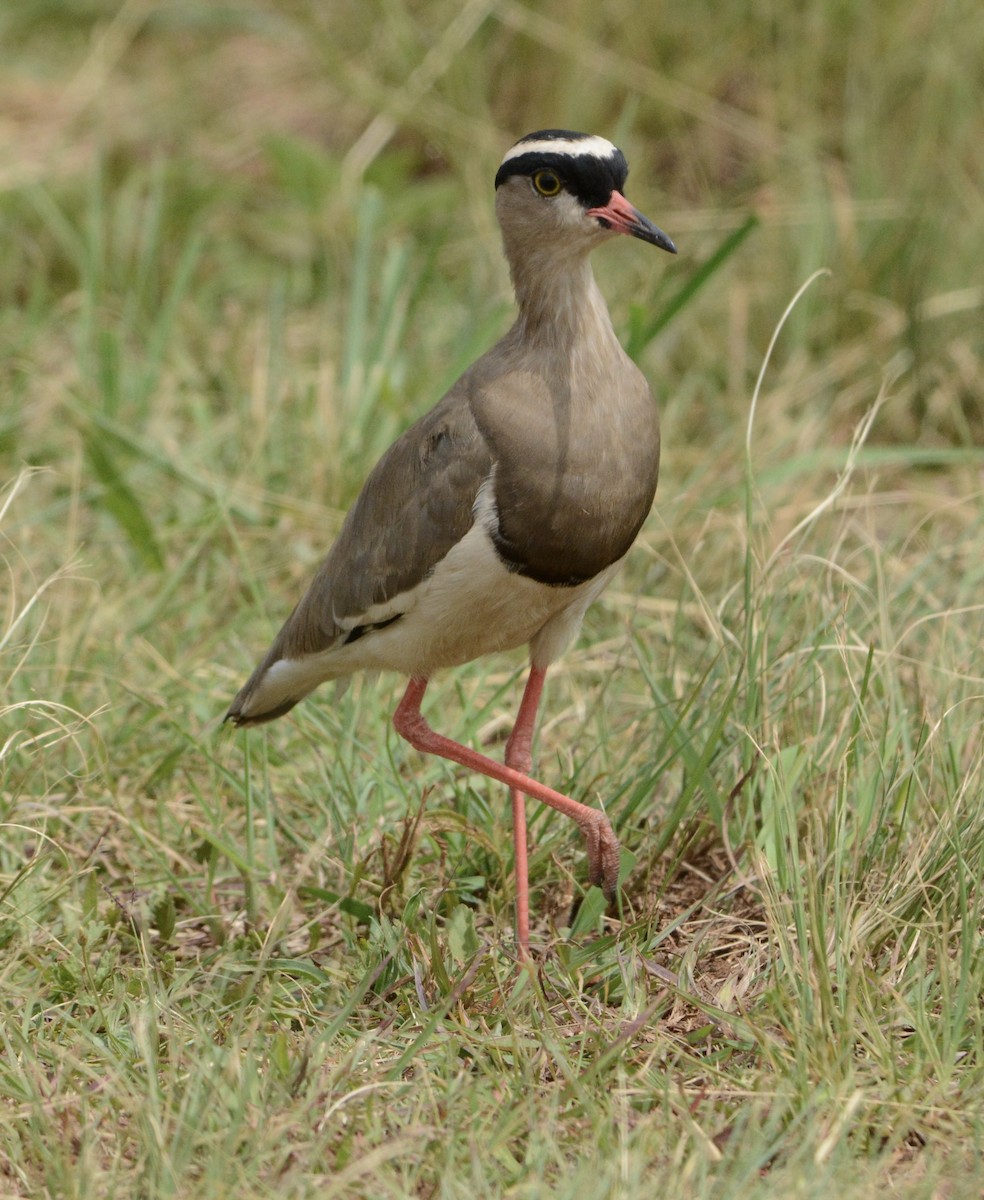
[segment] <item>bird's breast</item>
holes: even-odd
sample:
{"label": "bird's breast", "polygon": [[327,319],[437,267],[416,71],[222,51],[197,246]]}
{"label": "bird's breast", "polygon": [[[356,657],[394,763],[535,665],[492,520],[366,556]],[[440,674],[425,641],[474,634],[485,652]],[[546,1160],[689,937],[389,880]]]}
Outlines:
{"label": "bird's breast", "polygon": [[508,414],[482,414],[496,465],[492,482],[495,523],[489,531],[497,551],[510,570],[552,586],[569,587],[591,580],[627,553],[651,507],[657,483],[659,456],[658,415],[647,382],[627,359],[623,367],[595,381],[561,374],[546,386],[531,382],[524,403],[514,404]]}

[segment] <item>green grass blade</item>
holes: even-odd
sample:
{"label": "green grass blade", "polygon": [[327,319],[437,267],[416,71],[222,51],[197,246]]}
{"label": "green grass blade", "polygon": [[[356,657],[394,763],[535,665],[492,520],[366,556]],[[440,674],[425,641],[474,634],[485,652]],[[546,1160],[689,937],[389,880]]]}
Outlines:
{"label": "green grass blade", "polygon": [[137,495],[127,482],[96,430],[90,429],[84,433],[85,454],[96,477],[102,486],[102,504],[120,526],[144,565],[153,571],[163,571],[165,564],[164,556],[154,532],[153,525]]}
{"label": "green grass blade", "polygon": [[674,319],[721,268],[760,223],[759,218],[753,213],[735,230],[726,237],[706,261],[697,268],[657,314],[649,321],[644,320],[646,309],[642,306],[633,306],[631,314],[627,349],[630,357],[637,358],[655,337]]}

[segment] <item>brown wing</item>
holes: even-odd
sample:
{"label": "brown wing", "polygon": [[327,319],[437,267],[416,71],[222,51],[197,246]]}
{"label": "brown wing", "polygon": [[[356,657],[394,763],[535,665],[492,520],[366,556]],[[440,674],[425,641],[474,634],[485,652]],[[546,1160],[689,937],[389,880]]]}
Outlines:
{"label": "brown wing", "polygon": [[352,622],[377,605],[384,604],[417,585],[472,526],[475,497],[493,467],[490,451],[471,414],[467,400],[468,384],[462,379],[439,404],[398,439],[374,468],[343,524],[340,535],[308,588],[262,661],[234,700],[226,717],[238,723],[272,719],[287,711],[296,700],[265,713],[242,715],[252,693],[271,666],[281,659],[297,659],[327,650],[344,636],[352,640]]}
{"label": "brown wing", "polygon": [[398,439],[372,472],[308,594],[317,610],[324,608],[318,589],[330,595],[333,614],[340,619],[356,617],[374,605],[384,604],[419,583],[472,526],[475,497],[492,468],[492,455],[467,406],[452,394]]}

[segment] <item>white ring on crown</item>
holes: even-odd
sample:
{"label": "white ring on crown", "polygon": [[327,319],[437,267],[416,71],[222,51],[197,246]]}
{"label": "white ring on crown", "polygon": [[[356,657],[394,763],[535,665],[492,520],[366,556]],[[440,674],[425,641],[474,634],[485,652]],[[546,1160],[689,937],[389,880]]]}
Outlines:
{"label": "white ring on crown", "polygon": [[607,159],[618,152],[617,147],[605,138],[595,135],[590,135],[574,139],[550,138],[519,142],[509,149],[502,160],[502,165],[514,158],[530,153],[547,154],[556,154],[573,157],[582,156],[591,156],[601,159]]}

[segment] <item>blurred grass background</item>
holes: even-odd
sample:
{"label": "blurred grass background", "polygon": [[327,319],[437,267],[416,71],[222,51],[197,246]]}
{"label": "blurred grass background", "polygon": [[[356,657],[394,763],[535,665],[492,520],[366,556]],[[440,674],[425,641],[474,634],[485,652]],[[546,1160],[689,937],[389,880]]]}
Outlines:
{"label": "blurred grass background", "polygon": [[[984,410],[984,8],[970,0],[709,7],[561,2],[207,3],[20,0],[0,6],[0,388],[0,598],[0,1006],[0,1192],[28,1196],[646,1196],[871,1195],[981,1195],[982,626]],[[399,680],[359,683],[338,703],[328,691],[267,732],[235,737],[217,726],[226,705],[302,589],[377,455],[509,324],[511,299],[494,220],[492,179],[503,150],[525,132],[554,125],[604,134],[630,158],[629,197],[677,241],[676,261],[621,243],[594,257],[615,323],[662,398],[665,461],[656,508],[631,561],[550,683],[538,750],[542,777],[608,809],[635,863],[620,922],[603,920],[590,893],[570,928],[584,870],[577,839],[565,823],[538,813],[531,867],[543,963],[537,976],[513,974],[508,808],[498,788],[412,754],[387,728]],[[522,655],[480,663],[434,682],[428,709],[447,732],[498,752],[521,688]],[[797,288],[824,267],[786,320],[751,408],[767,346]],[[723,246],[732,248],[701,289],[686,290]]]}

